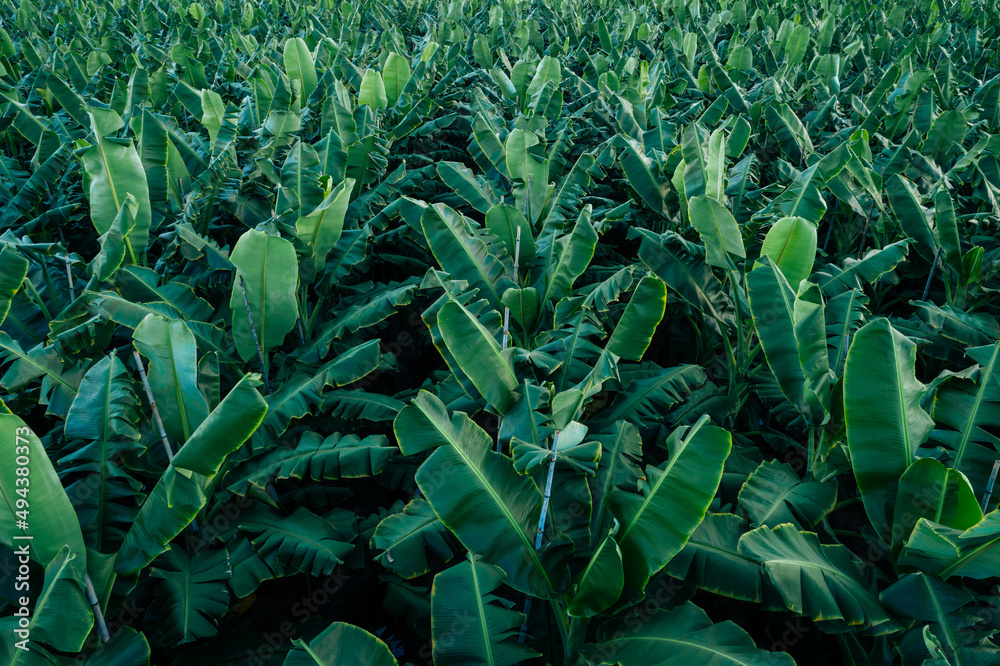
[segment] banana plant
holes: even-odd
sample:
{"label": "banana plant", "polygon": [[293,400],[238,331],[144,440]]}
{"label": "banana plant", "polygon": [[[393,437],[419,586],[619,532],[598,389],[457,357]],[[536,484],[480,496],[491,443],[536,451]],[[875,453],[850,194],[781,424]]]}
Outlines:
{"label": "banana plant", "polygon": [[995,2],[814,3],[720,0],[403,3],[308,1],[3,2],[0,51],[0,432],[0,555],[0,617],[0,664],[368,663],[377,664],[769,664],[964,665],[997,662],[998,381],[1000,254],[993,229],[1000,214],[1000,83]]}

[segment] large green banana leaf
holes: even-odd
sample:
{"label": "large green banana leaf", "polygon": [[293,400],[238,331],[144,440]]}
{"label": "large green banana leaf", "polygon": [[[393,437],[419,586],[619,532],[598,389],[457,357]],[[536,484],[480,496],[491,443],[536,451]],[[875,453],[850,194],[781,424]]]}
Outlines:
{"label": "large green banana leaf", "polygon": [[682,666],[690,664],[710,664],[714,666],[794,666],[794,661],[789,655],[779,652],[770,652],[757,648],[751,636],[732,621],[713,623],[706,612],[691,601],[671,610],[657,613],[644,622],[631,622],[627,619],[611,621],[601,626],[597,635],[597,642],[587,645],[584,651],[594,664],[616,664],[622,666]]}
{"label": "large green banana leaf", "polygon": [[206,492],[209,482],[203,475],[169,466],[145,499],[115,559],[115,571],[120,574],[127,575],[136,573],[152,562],[157,556],[169,549],[170,542],[182,532],[195,518],[208,502]]}
{"label": "large green banana leaf", "polygon": [[374,635],[356,626],[342,622],[335,622],[307,643],[299,638],[294,640],[294,647],[286,656],[282,666],[327,666],[350,663],[359,666],[397,666],[397,662],[387,645]]}
{"label": "large green banana leaf", "polygon": [[[36,596],[32,595],[34,604],[30,611],[27,627],[20,627],[17,617],[13,617],[13,624],[28,632],[29,638],[24,645],[25,649],[15,646],[26,637],[0,629],[0,636],[7,634],[0,648],[0,655],[9,650],[3,663],[9,666],[30,666],[35,662],[31,653],[42,649],[39,642],[62,652],[76,652],[82,649],[94,625],[94,616],[84,593],[84,589],[75,572],[82,565],[68,545],[63,545],[45,567],[44,582]],[[32,586],[37,585],[32,578]]]}
{"label": "large green banana leaf", "polygon": [[821,161],[799,172],[786,189],[779,194],[764,211],[775,210],[786,216],[800,217],[814,224],[818,224],[827,210],[826,200],[821,189],[823,185],[823,174],[821,170]]}
{"label": "large green banana leaf", "polygon": [[[9,447],[7,454],[0,457],[0,494],[3,500],[3,508],[0,512],[0,543],[12,549],[20,547],[29,541],[32,560],[47,568],[60,553],[64,546],[68,546],[68,572],[82,585],[87,569],[87,557],[81,528],[69,499],[40,440],[21,419],[0,406],[0,433]],[[28,469],[28,476],[17,472],[21,469]],[[30,540],[16,537],[31,536]]]}
{"label": "large green banana leaf", "polygon": [[646,236],[642,241],[639,251],[639,258],[650,270],[667,284],[682,299],[705,317],[706,325],[716,331],[734,326],[735,320],[735,312],[732,301],[724,292],[721,283],[701,256],[693,256],[686,251],[686,247],[673,239],[666,239],[666,244],[654,240]]}
{"label": "large green banana leaf", "polygon": [[245,361],[256,357],[257,350],[250,328],[247,310],[239,280],[243,279],[257,337],[262,351],[266,353],[282,344],[286,336],[294,327],[298,315],[297,294],[298,280],[298,266],[293,245],[285,239],[258,230],[249,230],[240,237],[231,253],[231,259],[237,270],[230,300],[232,315],[233,334],[240,357]]}
{"label": "large green banana leaf", "polygon": [[1000,414],[997,410],[1000,405],[1000,343],[986,346],[967,348],[965,355],[979,364],[970,377],[953,377],[942,383],[936,390],[932,416],[937,423],[948,427],[933,430],[932,438],[947,445],[953,454],[950,466],[966,475],[976,491],[983,493],[996,456],[993,437],[986,429],[1000,424]]}
{"label": "large green banana leaf", "polygon": [[854,334],[863,324],[867,312],[865,308],[869,301],[868,297],[858,289],[851,289],[828,299],[825,304],[824,312],[827,330],[826,334],[829,354],[828,367],[838,377],[842,377],[850,341]]}
{"label": "large green banana leaf", "polygon": [[642,147],[633,141],[625,140],[619,158],[623,170],[629,183],[647,206],[656,213],[665,217],[669,215],[669,210],[664,200],[669,188],[666,180],[661,180],[656,177],[651,169],[653,163],[642,153]]}
{"label": "large green banana leaf", "polygon": [[820,290],[816,284],[803,281],[799,286],[794,305],[795,336],[798,349],[799,361],[805,376],[804,394],[806,406],[811,410],[814,420],[821,422],[824,418],[821,414],[830,413],[832,382],[836,378],[830,371],[824,299]]}
{"label": "large green banana leaf", "polygon": [[68,438],[84,440],[88,443],[67,453],[58,461],[65,475],[86,474],[83,478],[70,484],[66,490],[75,500],[87,545],[101,552],[111,552],[119,544],[136,514],[130,503],[141,497],[141,484],[114,460],[136,445],[140,435],[137,425],[139,411],[130,373],[116,356],[110,354],[93,365],[84,377],[79,392],[70,409],[64,432]]}
{"label": "large green banana leaf", "polygon": [[149,359],[148,380],[168,437],[175,446],[185,442],[208,416],[208,405],[197,384],[197,349],[194,336],[184,322],[149,313],[133,331],[133,342],[137,350]]}
{"label": "large green banana leaf", "polygon": [[145,635],[132,627],[122,626],[117,629],[114,635],[95,652],[89,656],[86,662],[86,666],[149,666],[151,650]]}
{"label": "large green banana leaf", "polygon": [[789,464],[772,461],[763,463],[747,479],[739,492],[739,504],[747,512],[753,527],[762,526],[772,527],[782,523],[791,523],[801,528],[812,528],[832,511],[837,498],[837,484],[832,482],[802,481]]}
{"label": "large green banana leaf", "polygon": [[861,577],[850,552],[844,546],[821,544],[814,533],[800,532],[792,524],[784,524],[771,529],[759,527],[740,538],[739,552],[761,562],[788,609],[795,613],[806,616],[835,632],[842,632],[853,626],[880,635],[898,630],[899,626],[885,610],[871,591],[869,583]]}
{"label": "large green banana leaf", "polygon": [[301,92],[302,107],[317,86],[317,73],[312,55],[304,40],[300,37],[291,37],[285,43],[283,53],[284,66],[289,79],[298,80]]}
{"label": "large green banana leaf", "polygon": [[801,217],[783,217],[773,224],[768,231],[761,248],[761,256],[767,256],[779,267],[791,287],[796,291],[801,280],[808,278],[812,271],[817,245],[817,226]]}
{"label": "large green banana leaf", "polygon": [[474,556],[436,575],[431,592],[431,614],[434,662],[436,666],[509,666],[539,655],[536,651],[518,642],[519,630],[524,620],[524,615],[512,609],[512,603],[494,594],[504,581],[505,575],[501,568],[477,560]]}
{"label": "large green banana leaf", "polygon": [[0,384],[9,391],[17,391],[40,377],[41,385],[40,403],[49,405],[45,413],[58,415],[64,418],[77,394],[84,368],[78,366],[74,369],[67,367],[63,362],[55,345],[38,344],[26,352],[17,340],[12,339],[6,332],[0,330],[0,352],[10,364],[7,370],[0,378]]}
{"label": "large green banana leaf", "polygon": [[504,145],[507,170],[515,184],[513,189],[517,206],[534,227],[543,210],[548,190],[550,163],[541,150],[541,141],[535,132],[515,128],[507,137]]}
{"label": "large green banana leaf", "polygon": [[174,457],[171,464],[178,469],[184,469],[211,477],[217,473],[226,457],[241,446],[256,430],[263,420],[267,411],[267,403],[255,387],[261,384],[258,375],[251,374],[243,377],[230,391],[222,401],[206,418],[190,436]]}
{"label": "large green banana leaf", "polygon": [[542,505],[542,495],[531,479],[518,474],[510,459],[493,451],[493,443],[489,436],[462,413],[456,413],[449,419],[444,404],[433,395],[422,391],[411,405],[401,410],[393,425],[402,451],[408,455],[430,448],[436,449],[419,468],[416,477],[419,487],[443,523],[471,551],[482,556],[485,561],[503,568],[508,576],[508,584],[516,589],[545,598],[555,597],[561,584],[549,553],[536,553],[534,546],[535,536]]}
{"label": "large green banana leaf", "polygon": [[[172,540],[191,523],[208,502],[207,491],[211,483],[209,476],[177,466],[175,457],[146,498],[116,558],[114,570],[125,575],[140,570],[169,548]],[[189,441],[193,446],[180,462],[208,471],[219,470],[227,456],[240,447],[258,426],[263,413],[262,400],[253,385],[256,380],[251,375],[244,378],[207,417]],[[222,433],[218,430],[238,417],[241,406],[245,413],[241,417],[247,421]]]}
{"label": "large green banana leaf", "polygon": [[468,280],[471,287],[478,288],[482,297],[486,298],[495,309],[502,310],[501,296],[506,289],[514,286],[509,277],[511,272],[492,250],[482,230],[472,227],[471,222],[444,204],[435,204],[425,210],[421,218],[421,226],[429,247],[443,270],[455,277]]}
{"label": "large green banana leaf", "polygon": [[933,421],[920,405],[926,387],[914,375],[916,345],[890,325],[888,319],[880,318],[868,324],[858,331],[848,353],[844,377],[844,410],[851,461],[867,515],[877,531],[888,544],[899,480],[913,461],[917,449],[927,438],[933,427]]}
{"label": "large green banana leaf", "polygon": [[[438,175],[444,183],[454,190],[456,194],[473,208],[481,213],[486,213],[495,206],[500,205],[495,195],[489,185],[476,179],[473,172],[460,163],[449,162],[445,161],[437,164],[436,169]],[[509,252],[513,257],[512,246],[509,246]]]}
{"label": "large green banana leaf", "polygon": [[319,368],[308,372],[298,372],[286,379],[284,384],[266,398],[268,411],[254,438],[255,449],[276,442],[292,420],[302,418],[322,404],[325,386],[341,386],[358,381],[376,370],[381,362],[379,340],[375,339],[347,350]]}
{"label": "large green banana leaf", "polygon": [[469,378],[483,397],[501,414],[507,413],[516,400],[514,393],[519,383],[513,366],[514,348],[502,350],[493,335],[463,306],[455,301],[448,301],[437,314],[437,320],[444,342],[458,366],[458,370]]}
{"label": "large green banana leaf", "polygon": [[212,636],[218,632],[218,620],[228,611],[229,591],[225,583],[232,575],[227,550],[203,551],[191,556],[177,545],[172,545],[169,550],[156,559],[150,573],[151,577],[160,579],[157,589],[157,602],[161,610],[160,623],[154,635],[154,641],[158,643],[166,642],[180,644]]}
{"label": "large green banana leaf", "polygon": [[971,528],[982,520],[983,514],[978,501],[968,481],[961,472],[947,468],[940,462],[931,458],[923,458],[912,463],[900,479],[893,515],[893,545],[898,547],[909,538],[911,531],[921,517],[960,530]]}
{"label": "large green banana leaf", "polygon": [[377,70],[370,69],[365,71],[361,85],[358,94],[358,101],[359,105],[368,105],[372,110],[385,109],[388,105],[388,100],[385,89],[384,82],[381,75]]}
{"label": "large green banana leaf", "polygon": [[742,235],[736,220],[726,207],[714,199],[704,195],[698,195],[688,201],[688,212],[692,224],[698,232],[707,250],[707,264],[725,269],[729,264],[728,253],[744,259],[746,255]]}
{"label": "large green banana leaf", "polygon": [[10,307],[11,300],[21,287],[27,274],[29,264],[13,247],[5,246],[0,251],[0,325],[4,322]]}
{"label": "large green banana leaf", "polygon": [[675,577],[691,582],[699,588],[730,598],[764,604],[764,608],[771,610],[780,610],[784,608],[779,599],[777,605],[769,601],[769,596],[776,596],[769,580],[757,561],[740,552],[738,546],[740,538],[749,530],[747,520],[733,514],[708,513],[691,536],[683,548],[665,567],[665,572]]}
{"label": "large green banana leaf", "polygon": [[613,537],[618,528],[616,523],[598,544],[585,568],[574,577],[566,594],[566,603],[567,613],[573,617],[592,617],[610,608],[619,598],[624,586],[624,575],[621,550]]}
{"label": "large green banana leaf", "polygon": [[[767,127],[774,135],[782,149],[793,162],[801,162],[805,155],[814,151],[814,147],[804,125],[787,104],[768,104],[764,110],[764,117]],[[795,30],[805,30],[804,44],[808,44],[808,26],[800,25]],[[806,46],[802,45],[799,53],[804,54]],[[802,54],[796,57],[801,60]],[[803,44],[803,40],[799,40],[799,44]],[[789,63],[795,63],[793,58]]]}
{"label": "large green banana leaf", "polygon": [[727,431],[708,424],[709,418],[706,414],[694,426],[677,428],[666,441],[671,456],[658,467],[648,466],[642,494],[616,488],[610,491],[609,508],[622,526],[616,538],[622,550],[626,583],[641,592],[649,579],[680,551],[704,516],[721,480],[723,464],[730,451],[731,437]]}
{"label": "large green banana leaf", "polygon": [[126,124],[114,110],[89,107],[88,112],[94,144],[81,154],[84,166],[91,180],[88,194],[91,218],[95,228],[101,235],[108,232],[130,193],[138,204],[134,226],[125,241],[128,257],[133,264],[143,255],[148,243],[151,220],[150,196],[144,168],[138,153],[130,141],[109,138]]}
{"label": "large green banana leaf", "polygon": [[613,488],[635,486],[642,475],[638,462],[642,457],[642,444],[638,428],[633,424],[623,421],[618,421],[610,428],[608,434],[594,436],[601,445],[602,450],[594,476],[588,480],[593,500],[591,535],[599,535],[606,518],[606,507]]}
{"label": "large green banana leaf", "polygon": [[390,108],[395,106],[405,90],[411,75],[410,65],[405,57],[394,52],[390,52],[383,63],[382,70],[382,76],[386,92],[388,104]]}
{"label": "large green banana leaf", "polygon": [[296,222],[296,234],[299,239],[307,243],[311,249],[317,272],[322,269],[331,250],[335,247],[343,232],[345,218],[348,208],[350,194],[356,182],[348,178],[335,187],[328,186],[317,206],[310,211],[300,211],[302,214]]}
{"label": "large green banana leaf", "polygon": [[646,276],[638,284],[626,308],[606,346],[608,351],[626,360],[639,361],[645,353],[662,318],[666,307],[666,286],[663,281],[656,277]]}
{"label": "large green banana leaf", "polygon": [[295,448],[281,446],[265,450],[262,454],[243,462],[226,476],[227,489],[240,495],[247,495],[252,486],[262,490],[275,480],[323,481],[374,476],[381,473],[397,450],[383,435],[371,435],[361,438],[353,434],[343,436],[338,432],[325,438],[314,432],[305,432]]}
{"label": "large green banana leaf", "polygon": [[282,215],[288,212],[297,212],[300,217],[314,209],[324,197],[324,188],[320,182],[321,172],[320,158],[314,147],[300,141],[295,143],[289,151],[281,167],[280,182],[275,207],[278,214]]}
{"label": "large green banana leaf", "polygon": [[593,257],[598,240],[598,235],[591,222],[592,206],[588,203],[581,211],[573,227],[569,232],[557,236],[557,232],[553,231],[551,237],[539,243],[538,252],[544,259],[545,270],[542,279],[544,283],[534,285],[541,291],[543,303],[553,300],[558,300],[570,294],[574,283],[586,269]]}
{"label": "large green banana leaf", "polygon": [[804,390],[805,386],[805,374],[800,363],[798,344],[795,334],[795,293],[782,272],[768,257],[758,263],[757,267],[746,276],[747,290],[755,329],[760,340],[768,366],[778,383],[785,398],[802,413],[806,411]]}
{"label": "large green banana leaf", "polygon": [[829,297],[856,288],[860,289],[866,284],[872,284],[893,271],[907,256],[909,245],[909,240],[901,240],[880,249],[876,248],[868,250],[861,258],[845,257],[840,266],[829,264],[817,271],[816,280],[824,294]]}
{"label": "large green banana leaf", "polygon": [[705,383],[707,376],[704,369],[696,365],[686,365],[673,368],[661,368],[652,364],[643,364],[633,369],[620,369],[622,389],[614,401],[592,417],[588,423],[593,430],[602,430],[619,420],[625,420],[640,426],[665,420],[671,409]]}
{"label": "large green banana leaf", "polygon": [[914,241],[915,247],[919,254],[929,261],[933,261],[939,248],[936,234],[932,226],[930,214],[921,204],[921,198],[914,185],[897,174],[888,180],[887,191],[889,202],[896,217],[906,235]]}
{"label": "large green banana leaf", "polygon": [[135,227],[138,210],[138,203],[130,192],[125,196],[121,207],[108,229],[99,239],[101,250],[91,263],[89,268],[96,284],[110,279],[119,268],[125,258],[131,233]]}
{"label": "large green banana leaf", "polygon": [[916,621],[916,626],[908,631],[899,642],[900,655],[905,659],[923,660],[931,657],[921,635],[926,628],[943,643],[948,663],[958,666],[970,666],[980,663],[985,654],[977,654],[976,643],[985,636],[985,632],[970,630],[961,610],[974,602],[975,598],[972,593],[949,584],[936,577],[918,573],[905,575],[881,593],[880,598],[885,607],[900,619]]}
{"label": "large green banana leaf", "polygon": [[[502,241],[509,257],[514,258],[516,255],[522,267],[530,264],[535,259],[535,244],[531,227],[522,213],[516,208],[507,204],[497,204],[490,207],[486,212],[485,223],[490,232]],[[520,229],[520,244],[517,243],[518,235]]]}
{"label": "large green banana leaf", "polygon": [[707,138],[707,131],[700,123],[692,123],[685,128],[681,135],[681,150],[683,157],[683,188],[684,200],[690,202],[694,197],[706,195],[707,169],[704,145]]}
{"label": "large green banana leaf", "polygon": [[240,517],[239,531],[250,534],[254,548],[273,571],[289,575],[300,571],[316,577],[329,576],[335,567],[343,563],[343,558],[354,548],[331,522],[313,513],[300,505],[291,515],[279,515],[269,510],[258,507]]}
{"label": "large green banana leaf", "polygon": [[416,498],[407,503],[402,512],[395,513],[383,519],[375,530],[372,539],[373,547],[382,552],[377,559],[385,567],[404,579],[411,579],[428,573],[431,569],[431,561],[449,562],[455,554],[453,540],[426,499]]}
{"label": "large green banana leaf", "polygon": [[982,579],[994,578],[1000,567],[1000,511],[995,510],[987,514],[979,523],[964,531],[936,523],[925,518],[919,519],[899,557],[899,564],[913,566],[929,574],[934,574],[944,579],[954,576]]}

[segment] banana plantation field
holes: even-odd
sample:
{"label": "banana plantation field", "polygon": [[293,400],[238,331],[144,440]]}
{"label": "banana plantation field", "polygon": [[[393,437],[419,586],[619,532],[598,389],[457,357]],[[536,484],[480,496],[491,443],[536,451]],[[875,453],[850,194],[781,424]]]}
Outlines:
{"label": "banana plantation field", "polygon": [[1000,490],[992,491],[1000,462],[1000,69],[998,0],[669,0],[636,4],[640,0],[0,0],[0,666],[310,666],[829,666],[986,666],[1000,664]]}

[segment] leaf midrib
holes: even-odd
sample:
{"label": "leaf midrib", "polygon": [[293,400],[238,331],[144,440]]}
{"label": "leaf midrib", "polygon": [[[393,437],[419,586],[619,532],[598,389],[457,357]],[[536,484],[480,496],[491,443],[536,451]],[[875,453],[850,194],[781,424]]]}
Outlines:
{"label": "leaf midrib", "polygon": [[738,658],[729,653],[714,649],[708,644],[688,641],[683,639],[658,636],[642,636],[632,637],[624,636],[614,640],[627,643],[628,641],[655,642],[660,643],[682,645],[715,655],[723,658],[726,662],[730,662],[742,666],[754,666],[758,663],[755,657],[751,657],[751,661],[743,661],[742,658]]}
{"label": "leaf midrib", "polygon": [[624,543],[633,528],[643,516],[647,507],[657,495],[661,486],[668,478],[672,468],[687,450],[688,446],[700,430],[708,421],[707,415],[701,418],[687,433],[676,453],[671,457],[659,478],[648,493],[639,509],[622,534],[619,543]]}
{"label": "leaf midrib", "polygon": [[[483,488],[487,490],[494,502],[525,546],[526,549],[535,565],[536,570],[541,573],[550,589],[553,587],[547,571],[543,567],[532,542],[523,531],[521,526],[516,520],[492,485],[488,481],[459,444],[456,438],[452,437],[450,432],[444,430],[432,417],[426,418],[448,443],[449,447],[460,456],[468,469],[476,476]],[[442,523],[446,522],[442,518]]]}
{"label": "leaf midrib", "polygon": [[947,642],[953,653],[958,661],[958,666],[965,666],[966,662],[963,654],[959,647],[951,625],[937,595],[930,585],[929,580],[926,576],[922,576],[921,578],[931,598],[936,610],[938,616],[941,620],[941,625],[945,632]]}
{"label": "leaf midrib", "polygon": [[473,587],[472,592],[475,598],[483,641],[486,651],[487,664],[491,666],[495,664],[492,642],[490,639],[489,628],[486,616],[486,610],[483,603],[481,588],[475,562],[470,560],[470,567]]}
{"label": "leaf midrib", "polygon": [[1000,342],[994,344],[994,350],[988,366],[981,374],[980,383],[968,420],[964,429],[962,435],[952,466],[954,469],[958,469],[962,461],[968,443],[971,437],[971,433],[976,424],[976,418],[986,391],[988,385],[992,376],[1000,350]]}

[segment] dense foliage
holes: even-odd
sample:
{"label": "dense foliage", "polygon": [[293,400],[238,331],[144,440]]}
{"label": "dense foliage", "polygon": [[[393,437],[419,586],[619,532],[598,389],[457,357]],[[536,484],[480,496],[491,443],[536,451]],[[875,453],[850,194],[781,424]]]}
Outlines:
{"label": "dense foliage", "polygon": [[[952,666],[1000,663],[1000,512],[988,493],[1000,445],[1000,243],[1000,80],[996,0],[616,2],[243,0],[0,0],[0,492],[0,664],[405,664],[424,665],[887,664]],[[15,549],[30,540],[30,643],[19,649]]]}

